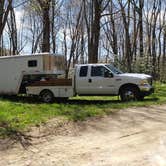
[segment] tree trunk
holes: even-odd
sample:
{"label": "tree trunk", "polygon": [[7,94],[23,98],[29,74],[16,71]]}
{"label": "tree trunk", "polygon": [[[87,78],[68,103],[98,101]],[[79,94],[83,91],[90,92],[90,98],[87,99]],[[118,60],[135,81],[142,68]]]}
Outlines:
{"label": "tree trunk", "polygon": [[54,31],[55,27],[54,25],[55,23],[54,19],[55,15],[55,0],[52,0],[52,12],[51,23],[51,27],[52,41],[52,50],[54,54],[56,51],[56,38],[55,29]]}
{"label": "tree trunk", "polygon": [[0,5],[0,41],[3,33],[4,28],[6,24],[9,12],[12,7],[12,0],[8,0],[8,4],[6,10],[4,10],[5,0],[1,0]]}
{"label": "tree trunk", "polygon": [[142,19],[143,15],[143,12],[142,14],[144,4],[144,0],[139,0],[139,38],[140,52],[140,57],[143,57],[144,55],[144,51],[143,46],[144,48],[143,43],[143,17]]}
{"label": "tree trunk", "polygon": [[38,0],[39,3],[42,11],[42,19],[43,29],[43,33],[42,48],[42,52],[50,52],[50,19],[49,15],[50,7],[50,1],[52,0]]}
{"label": "tree trunk", "polygon": [[42,52],[50,52],[50,25],[49,10],[49,6],[46,6],[44,10],[43,11],[43,41],[42,48]]}
{"label": "tree trunk", "polygon": [[101,2],[100,4],[99,0],[93,0],[94,13],[94,17],[92,21],[91,28],[91,37],[89,45],[89,50],[88,55],[89,59],[89,63],[97,63],[98,61],[98,52],[99,42],[100,30],[100,26],[101,10]]}
{"label": "tree trunk", "polygon": [[127,68],[128,72],[131,72],[132,70],[131,66],[132,62],[131,46],[130,35],[129,31],[130,25],[129,27],[130,23],[130,1],[128,1],[128,5],[127,14],[126,13],[124,7],[122,3],[123,2],[119,0],[119,3],[121,7],[121,12],[124,26],[125,34],[125,45],[124,43],[125,47],[125,59],[127,63]]}

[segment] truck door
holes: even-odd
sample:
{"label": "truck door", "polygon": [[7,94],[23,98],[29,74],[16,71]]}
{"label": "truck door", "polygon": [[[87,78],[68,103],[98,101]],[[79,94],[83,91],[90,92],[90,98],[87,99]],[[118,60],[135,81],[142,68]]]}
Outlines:
{"label": "truck door", "polygon": [[75,85],[76,93],[79,94],[88,94],[89,88],[89,81],[88,83],[89,77],[89,66],[87,65],[82,65],[84,66],[77,67],[76,70]]}
{"label": "truck door", "polygon": [[108,69],[101,65],[102,66],[96,65],[97,66],[93,65],[95,66],[91,66],[91,68],[89,80],[89,93],[99,95],[101,94],[102,95],[115,94],[115,80],[111,71],[108,70]]}

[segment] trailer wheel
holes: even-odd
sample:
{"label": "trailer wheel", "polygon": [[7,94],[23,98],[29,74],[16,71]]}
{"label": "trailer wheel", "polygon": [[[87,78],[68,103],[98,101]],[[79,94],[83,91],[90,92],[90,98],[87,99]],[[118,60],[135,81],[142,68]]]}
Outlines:
{"label": "trailer wheel", "polygon": [[43,102],[48,103],[52,103],[54,98],[54,97],[53,93],[49,90],[44,90],[40,93],[40,97]]}

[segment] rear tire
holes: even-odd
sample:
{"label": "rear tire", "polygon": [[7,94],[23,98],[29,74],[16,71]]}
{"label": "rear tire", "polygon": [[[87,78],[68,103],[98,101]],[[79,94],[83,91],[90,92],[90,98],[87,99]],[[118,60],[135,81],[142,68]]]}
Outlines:
{"label": "rear tire", "polygon": [[40,96],[41,100],[45,103],[52,103],[54,99],[54,96],[52,92],[48,90],[43,90],[40,94]]}
{"label": "rear tire", "polygon": [[122,89],[121,89],[120,93],[120,97],[123,102],[130,101],[134,101],[139,100],[140,96],[139,93],[139,89],[135,87],[132,87],[128,86],[130,87],[125,87]]}

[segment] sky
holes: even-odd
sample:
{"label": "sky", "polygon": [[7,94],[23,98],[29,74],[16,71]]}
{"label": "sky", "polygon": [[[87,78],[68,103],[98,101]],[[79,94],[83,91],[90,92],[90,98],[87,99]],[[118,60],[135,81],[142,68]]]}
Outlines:
{"label": "sky", "polygon": [[[21,27],[21,22],[24,12],[23,14],[23,9],[20,8],[22,7],[16,7],[15,10],[16,19],[17,29],[19,32],[22,28]],[[30,43],[31,45],[30,41],[29,41],[23,50],[23,53],[30,53],[31,52],[30,47]],[[15,0],[14,5],[15,6],[17,6],[21,3],[26,1],[27,0],[22,1],[24,0],[20,1],[22,0]],[[63,32],[61,31],[59,35],[59,40],[63,40]],[[164,11],[163,10],[162,14],[163,16],[164,15]],[[166,2],[166,0],[161,0],[164,1]],[[25,26],[24,31],[26,28]],[[162,16],[160,17],[163,18]],[[26,26],[28,25],[23,25]]]}

